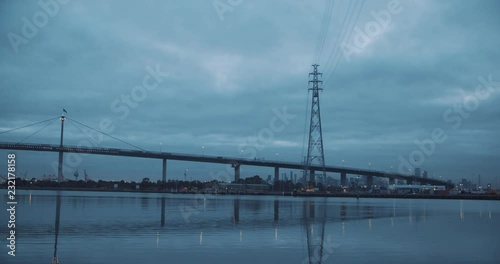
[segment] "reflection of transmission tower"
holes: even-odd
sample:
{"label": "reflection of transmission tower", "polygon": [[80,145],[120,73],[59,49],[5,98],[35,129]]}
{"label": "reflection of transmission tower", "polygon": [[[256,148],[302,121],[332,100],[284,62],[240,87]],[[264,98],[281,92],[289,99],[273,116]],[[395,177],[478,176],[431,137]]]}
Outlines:
{"label": "reflection of transmission tower", "polygon": [[307,260],[301,263],[316,264],[316,263],[321,264],[327,258],[331,252],[331,245],[325,245],[325,226],[327,214],[326,200],[322,207],[323,211],[321,216],[317,218],[316,213],[316,207],[314,201],[304,201],[303,206],[303,222],[306,234],[307,244]]}
{"label": "reflection of transmission tower", "polygon": [[310,122],[309,139],[307,157],[306,157],[304,174],[307,180],[307,175],[309,175],[309,185],[315,186],[316,179],[314,170],[310,170],[310,165],[318,165],[322,168],[322,172],[320,175],[322,182],[326,178],[322,133],[321,119],[320,112],[319,91],[324,90],[318,86],[323,83],[317,78],[323,74],[318,72],[318,64],[313,64],[313,73],[309,73],[310,80],[309,84],[313,86],[308,89],[312,91],[312,96],[311,113]]}

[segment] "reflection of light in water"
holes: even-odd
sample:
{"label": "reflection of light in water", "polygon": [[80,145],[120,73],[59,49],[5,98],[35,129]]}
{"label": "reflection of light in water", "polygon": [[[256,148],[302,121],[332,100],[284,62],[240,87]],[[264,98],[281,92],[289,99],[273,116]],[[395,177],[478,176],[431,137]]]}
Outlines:
{"label": "reflection of light in water", "polygon": [[394,212],[396,212],[395,207],[396,209],[395,204],[395,200],[393,200],[393,217],[396,217],[396,213]]}
{"label": "reflection of light in water", "polygon": [[412,208],[411,199],[409,202],[409,224],[412,224],[412,216],[413,218],[412,213]]}
{"label": "reflection of light in water", "polygon": [[157,232],[157,242],[156,240],[157,244],[158,245],[156,245],[158,249],[159,245],[159,232]]}
{"label": "reflection of light in water", "polygon": [[392,217],[391,220],[391,225],[393,228],[394,224],[394,217]]}
{"label": "reflection of light in water", "polygon": [[314,235],[314,224],[311,224],[311,235]]}
{"label": "reflection of light in water", "polygon": [[278,231],[277,226],[274,231],[275,240],[279,239],[278,238]]}
{"label": "reflection of light in water", "polygon": [[200,242],[199,242],[201,246],[203,242],[203,233],[201,230],[200,235]]}
{"label": "reflection of light in water", "polygon": [[32,196],[30,191],[29,198],[29,204],[31,207]]}
{"label": "reflection of light in water", "polygon": [[242,230],[240,230],[240,243],[242,240],[243,233]]}
{"label": "reflection of light in water", "polygon": [[368,219],[368,223],[370,231],[372,228],[372,219]]}
{"label": "reflection of light in water", "polygon": [[493,218],[492,217],[491,204],[492,203],[488,203],[488,209],[489,219]]}
{"label": "reflection of light in water", "polygon": [[345,232],[345,222],[342,222],[342,233],[344,236]]}
{"label": "reflection of light in water", "polygon": [[460,219],[463,220],[464,220],[464,216],[463,205],[463,201],[460,201]]}

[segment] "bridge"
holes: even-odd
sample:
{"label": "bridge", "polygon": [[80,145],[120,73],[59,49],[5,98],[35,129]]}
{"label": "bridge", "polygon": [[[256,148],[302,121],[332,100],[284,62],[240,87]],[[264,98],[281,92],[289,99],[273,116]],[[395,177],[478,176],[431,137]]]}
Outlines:
{"label": "bridge", "polygon": [[[304,164],[296,162],[261,160],[232,157],[204,155],[199,155],[164,152],[113,148],[91,147],[74,146],[66,145],[40,144],[26,143],[22,144],[9,142],[0,142],[0,149],[48,152],[89,154],[102,155],[119,156],[139,158],[160,159],[163,161],[162,170],[162,180],[166,181],[167,177],[166,172],[167,160],[171,160],[197,162],[221,164],[230,164],[234,169],[234,181],[240,180],[240,168],[242,165],[274,168],[274,179],[276,182],[279,178],[279,172],[280,168],[304,170]],[[389,178],[389,184],[394,184],[396,180],[405,180],[409,184],[416,182],[433,185],[448,185],[445,181],[435,179],[416,177],[408,175],[372,170],[333,166],[320,166],[310,165],[308,168],[312,176],[317,171],[322,171],[340,174],[341,186],[347,186],[347,174],[367,176],[367,188],[371,189],[373,181],[373,177]]]}

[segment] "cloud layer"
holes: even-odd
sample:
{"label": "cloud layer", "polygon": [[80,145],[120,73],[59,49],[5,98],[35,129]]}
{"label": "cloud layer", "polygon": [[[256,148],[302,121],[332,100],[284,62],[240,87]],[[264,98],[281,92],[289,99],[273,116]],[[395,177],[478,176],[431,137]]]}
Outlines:
{"label": "cloud layer", "polygon": [[[307,93],[308,77],[322,24],[324,1],[243,1],[219,17],[211,0],[195,4],[184,1],[69,1],[65,4],[42,0],[43,3],[58,3],[58,11],[26,42],[13,46],[9,33],[23,37],[24,17],[33,24],[36,14],[45,10],[36,2],[12,1],[1,3],[0,34],[4,37],[0,44],[1,105],[0,126],[2,131],[58,116],[64,107],[68,112],[68,117],[96,128],[101,120],[110,119],[116,127],[111,135],[146,149],[212,155],[241,156],[240,146],[269,125],[274,109],[286,108],[295,118],[256,154],[258,158],[302,161],[306,113],[310,98]],[[400,13],[392,14],[389,24],[365,46],[347,60],[342,54],[332,60],[329,55],[334,48],[344,18],[359,1],[338,0],[333,7],[331,22],[318,61],[325,81],[320,99],[326,164],[355,167],[388,170],[399,165],[399,155],[409,159],[412,151],[420,149],[413,142],[431,138],[432,129],[441,128],[448,136],[419,166],[432,176],[455,180],[465,177],[476,182],[478,173],[486,181],[498,184],[500,141],[498,137],[500,110],[500,89],[498,85],[486,100],[481,100],[466,119],[454,111],[446,116],[447,111],[473,97],[481,75],[499,82],[500,4],[496,1],[400,1]],[[161,161],[85,156],[78,168],[92,171],[94,178],[122,179],[161,178]],[[152,90],[121,120],[121,114],[113,109],[113,102],[133,95],[134,87],[142,84],[148,66],[157,67],[170,74],[157,88]],[[49,164],[58,158],[53,154],[23,152],[18,154],[20,166],[34,177],[55,173]],[[209,171],[218,171],[225,167],[207,164],[169,162],[168,173],[170,178],[181,177],[188,167],[192,178],[210,180]],[[365,2],[355,23],[355,11],[347,31],[355,26],[364,31],[368,23],[377,21],[373,14],[387,9],[394,1]],[[55,122],[24,142],[59,143],[59,122]],[[74,123],[66,122],[65,143],[74,145],[87,138]],[[20,141],[42,126],[0,135],[2,141]],[[271,169],[243,167],[242,176],[273,174]],[[105,137],[101,146],[131,148],[123,143]],[[354,32],[344,43],[354,43],[356,36]],[[461,117],[461,125],[455,129],[456,121],[452,117]]]}

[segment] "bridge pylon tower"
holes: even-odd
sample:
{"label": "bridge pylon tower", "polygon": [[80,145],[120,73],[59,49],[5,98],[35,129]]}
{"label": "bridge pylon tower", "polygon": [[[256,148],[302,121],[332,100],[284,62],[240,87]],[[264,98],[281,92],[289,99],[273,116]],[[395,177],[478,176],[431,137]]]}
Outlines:
{"label": "bridge pylon tower", "polygon": [[309,73],[309,86],[308,90],[312,92],[312,97],[309,134],[308,146],[308,150],[305,162],[304,174],[309,186],[316,186],[316,175],[315,171],[310,169],[311,165],[319,166],[323,169],[319,174],[319,176],[323,182],[326,178],[322,132],[321,118],[320,111],[319,91],[324,90],[319,86],[323,83],[319,78],[323,74],[318,72],[318,64],[313,64],[313,72]]}
{"label": "bridge pylon tower", "polygon": [[[63,150],[59,151],[58,166],[58,182],[62,182],[64,179],[62,171],[63,171]],[[63,137],[64,125],[65,117],[64,113],[68,113],[63,108],[63,112],[60,118],[61,122],[61,127],[60,142],[60,146],[62,149],[63,145]]]}

